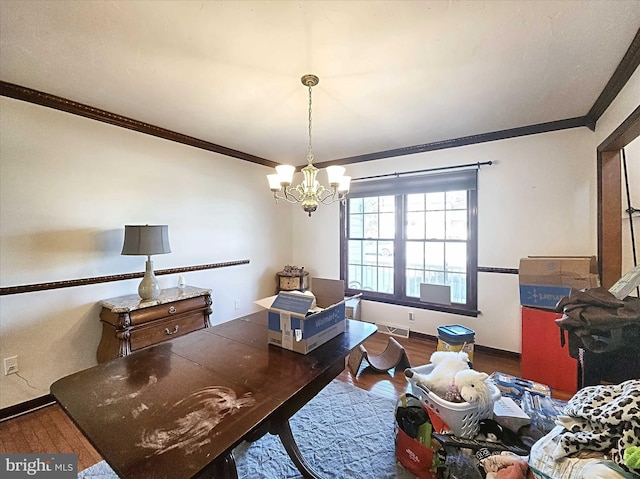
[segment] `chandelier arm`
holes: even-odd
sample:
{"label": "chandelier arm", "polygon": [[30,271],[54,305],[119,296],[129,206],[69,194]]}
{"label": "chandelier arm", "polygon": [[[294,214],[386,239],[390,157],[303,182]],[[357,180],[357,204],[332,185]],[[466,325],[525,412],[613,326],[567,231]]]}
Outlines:
{"label": "chandelier arm", "polygon": [[307,196],[309,196],[306,192],[306,190],[303,184],[298,184],[295,188],[290,190],[290,192],[295,191],[297,194],[298,202],[300,202],[304,200]]}
{"label": "chandelier arm", "polygon": [[289,203],[293,204],[298,203],[302,201],[302,198],[301,198],[294,194],[292,189],[288,187],[284,187],[284,196],[280,196],[279,197],[278,192],[274,192],[274,197],[276,201],[279,199],[287,201]]}
{"label": "chandelier arm", "polygon": [[340,202],[344,204],[345,204],[347,197],[347,193],[343,192],[338,192],[336,188],[335,192],[334,190],[331,195],[328,195],[321,199],[320,200],[321,204],[328,205],[339,201]]}
{"label": "chandelier arm", "polygon": [[327,205],[331,204],[339,200],[339,196],[337,196],[337,192],[330,192],[332,193],[325,195],[322,199],[321,197],[320,201],[322,204]]}
{"label": "chandelier arm", "polygon": [[324,186],[320,185],[318,189],[317,196],[318,201],[324,204],[330,204],[334,201],[333,199],[335,196],[336,192],[335,188],[325,188]]}

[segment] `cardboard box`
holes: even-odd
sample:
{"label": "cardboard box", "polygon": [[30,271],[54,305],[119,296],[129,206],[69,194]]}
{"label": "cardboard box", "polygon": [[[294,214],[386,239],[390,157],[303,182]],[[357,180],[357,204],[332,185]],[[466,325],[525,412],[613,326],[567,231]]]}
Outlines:
{"label": "cardboard box", "polygon": [[551,388],[547,385],[533,381],[513,376],[500,372],[493,372],[490,376],[491,379],[500,391],[503,397],[509,397],[517,401],[521,400],[525,392],[528,392],[533,395],[548,396],[552,396]]}
{"label": "cardboard box", "polygon": [[[340,280],[331,280],[320,278],[311,278],[311,291],[315,297],[286,292],[279,293],[271,302],[269,297],[256,303],[269,308],[268,319],[268,343],[303,354],[306,354],[345,331],[346,325],[344,289],[344,282]],[[314,310],[310,311],[314,298],[317,306]]]}
{"label": "cardboard box", "polygon": [[347,319],[361,320],[360,298],[346,298],[346,304],[345,311]]}
{"label": "cardboard box", "polygon": [[500,397],[494,404],[494,420],[503,426],[515,432],[516,432],[522,427],[531,423],[531,419],[516,403],[511,397]]}
{"label": "cardboard box", "polygon": [[564,297],[569,295],[571,288],[580,289],[588,289],[600,286],[597,263],[595,256],[556,256],[543,257],[531,256],[520,260],[519,271],[519,278],[520,300],[521,305],[545,309],[554,309],[559,301]]}
{"label": "cardboard box", "polygon": [[619,279],[609,290],[617,299],[622,300],[627,297],[630,293],[640,285],[640,264],[630,270]]}

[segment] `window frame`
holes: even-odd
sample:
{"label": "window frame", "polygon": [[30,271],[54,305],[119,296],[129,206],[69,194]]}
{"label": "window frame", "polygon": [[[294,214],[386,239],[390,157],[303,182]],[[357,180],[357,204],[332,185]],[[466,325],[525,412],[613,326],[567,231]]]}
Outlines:
{"label": "window frame", "polygon": [[[477,169],[403,177],[395,176],[391,178],[362,182],[354,182],[346,202],[340,206],[340,276],[345,282],[347,296],[361,294],[364,300],[475,317],[480,314],[477,308],[478,241],[477,236],[478,220]],[[418,298],[406,297],[406,254],[405,250],[406,238],[405,222],[406,214],[406,195],[410,193],[421,193],[447,191],[467,190],[467,263],[466,267],[467,281],[467,303],[440,304],[420,301]],[[394,293],[390,294],[350,288],[347,282],[348,264],[348,200],[352,198],[395,195],[396,211],[395,215],[394,262]]]}

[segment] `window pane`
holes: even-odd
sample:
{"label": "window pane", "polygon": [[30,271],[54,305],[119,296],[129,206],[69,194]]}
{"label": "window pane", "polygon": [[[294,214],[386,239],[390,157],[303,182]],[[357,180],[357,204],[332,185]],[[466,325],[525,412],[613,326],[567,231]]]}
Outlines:
{"label": "window pane", "polygon": [[406,274],[406,296],[418,298],[420,297],[420,285],[423,281],[424,275],[422,270],[407,269]]}
{"label": "window pane", "polygon": [[447,211],[446,216],[446,235],[447,239],[459,239],[463,240],[467,239],[467,213],[465,209],[461,211]]}
{"label": "window pane", "polygon": [[354,264],[362,264],[363,258],[362,252],[363,250],[362,245],[362,241],[354,240],[350,240],[348,243],[348,253],[349,263]]}
{"label": "window pane", "polygon": [[378,264],[390,267],[393,267],[393,260],[394,262],[393,253],[393,242],[389,241],[379,241],[378,244]]}
{"label": "window pane", "polygon": [[379,224],[380,228],[379,233],[379,237],[384,238],[395,238],[395,213],[381,213],[379,216]]}
{"label": "window pane", "polygon": [[415,241],[407,241],[406,244],[406,267],[409,268],[424,269],[424,264],[425,259],[424,254],[424,243]]}
{"label": "window pane", "polygon": [[391,212],[391,213],[395,212],[395,197],[393,196],[382,196],[381,198],[380,196],[379,211],[382,212]]}
{"label": "window pane", "polygon": [[427,193],[425,196],[426,210],[443,210],[445,205],[445,192],[439,192],[437,193]]}
{"label": "window pane", "polygon": [[361,214],[350,214],[349,217],[349,237],[354,238],[364,238],[363,215]]}
{"label": "window pane", "polygon": [[466,250],[466,243],[446,243],[446,269],[449,271],[465,272],[466,270],[467,259]]}
{"label": "window pane", "polygon": [[445,239],[445,215],[443,211],[438,211],[436,212],[427,212],[425,220],[426,231],[425,238],[430,239]]}
{"label": "window pane", "polygon": [[366,197],[368,198],[364,198],[364,212],[367,213],[374,212],[378,212],[378,197]]}
{"label": "window pane", "polygon": [[378,254],[378,241],[364,241],[364,259],[363,264],[370,265],[377,265],[378,259],[377,260]]}
{"label": "window pane", "polygon": [[364,237],[369,238],[379,238],[379,227],[378,223],[379,219],[379,215],[377,214],[364,214]]}
{"label": "window pane", "polygon": [[467,191],[451,191],[446,193],[446,209],[467,209]]}
{"label": "window pane", "polygon": [[363,287],[361,288],[365,290],[376,291],[377,289],[377,268],[367,266],[363,268],[363,276],[362,281]]}
{"label": "window pane", "polygon": [[392,294],[394,290],[393,273],[393,268],[378,268],[378,292]]}
{"label": "window pane", "polygon": [[466,292],[466,274],[450,273],[447,274],[446,284],[451,285],[451,301],[455,303],[467,303]]}
{"label": "window pane", "polygon": [[425,223],[424,212],[407,212],[406,235],[407,239],[425,239]]}
{"label": "window pane", "polygon": [[424,281],[425,283],[434,284],[438,284],[442,285],[446,283],[444,281],[445,277],[443,272],[431,271],[425,271],[425,277]]}
{"label": "window pane", "polygon": [[425,195],[421,193],[422,194],[411,194],[407,195],[407,211],[424,211],[425,201]]}
{"label": "window pane", "polygon": [[443,271],[445,262],[444,251],[444,242],[426,242],[425,245],[425,269],[430,270]]}
{"label": "window pane", "polygon": [[349,209],[350,213],[362,213],[363,211],[363,198],[352,198],[354,199],[349,199]]}
{"label": "window pane", "polygon": [[347,283],[349,288],[356,289],[362,289],[362,268],[359,266],[349,265],[348,270],[348,274]]}

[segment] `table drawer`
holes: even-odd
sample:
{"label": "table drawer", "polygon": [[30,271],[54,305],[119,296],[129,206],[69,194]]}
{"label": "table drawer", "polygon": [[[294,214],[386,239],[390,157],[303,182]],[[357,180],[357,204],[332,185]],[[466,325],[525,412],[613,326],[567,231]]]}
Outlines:
{"label": "table drawer", "polygon": [[130,313],[130,321],[132,326],[134,326],[157,320],[180,315],[192,311],[208,308],[207,299],[206,295],[192,298],[140,309]]}
{"label": "table drawer", "polygon": [[136,350],[149,346],[201,329],[205,328],[205,315],[201,312],[188,314],[171,318],[153,325],[131,329],[130,336],[131,352]]}

